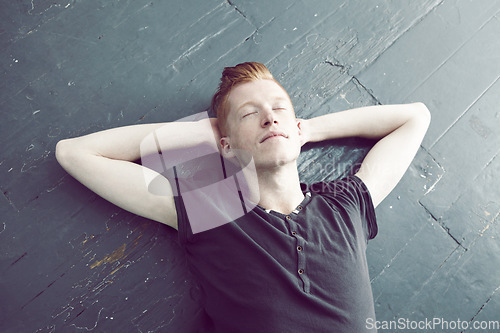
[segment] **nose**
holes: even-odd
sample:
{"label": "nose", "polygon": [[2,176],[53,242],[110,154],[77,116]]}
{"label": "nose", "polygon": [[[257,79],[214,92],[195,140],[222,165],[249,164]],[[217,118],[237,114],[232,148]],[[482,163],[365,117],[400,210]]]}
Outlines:
{"label": "nose", "polygon": [[278,124],[278,121],[276,116],[272,110],[265,110],[261,113],[262,115],[261,122],[261,126],[264,127],[272,126],[274,124]]}

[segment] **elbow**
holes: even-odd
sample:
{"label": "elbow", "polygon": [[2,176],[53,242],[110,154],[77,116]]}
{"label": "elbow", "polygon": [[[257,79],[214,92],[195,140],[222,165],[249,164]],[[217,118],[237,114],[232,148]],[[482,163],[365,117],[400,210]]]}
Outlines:
{"label": "elbow", "polygon": [[69,163],[71,150],[71,139],[64,139],[57,142],[55,150],[55,156],[58,163],[66,170]]}
{"label": "elbow", "polygon": [[425,124],[426,128],[428,127],[431,121],[431,114],[429,110],[425,104],[421,102],[416,102],[418,103],[413,103],[412,106],[414,106],[415,113],[415,117],[423,124]]}

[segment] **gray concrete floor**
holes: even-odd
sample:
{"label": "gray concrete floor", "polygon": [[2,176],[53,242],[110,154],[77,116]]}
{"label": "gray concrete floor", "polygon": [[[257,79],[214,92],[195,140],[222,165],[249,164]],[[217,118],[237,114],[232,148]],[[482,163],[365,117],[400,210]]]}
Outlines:
{"label": "gray concrete floor", "polygon": [[[264,62],[290,93],[299,117],[305,118],[363,105],[425,102],[432,114],[432,123],[416,159],[395,191],[377,208],[379,235],[369,245],[368,256],[377,316],[380,321],[406,319],[415,323],[435,318],[474,325],[500,320],[500,191],[498,186],[500,139],[500,2],[495,0],[315,1],[172,1],[2,1],[0,16],[0,138],[3,148],[0,159],[0,181],[0,331],[5,332],[191,332],[204,323],[198,307],[198,290],[187,270],[174,230],[128,213],[99,198],[66,174],[53,158],[56,141],[112,127],[149,122],[173,121],[206,109],[223,67],[246,61]],[[337,177],[367,152],[367,142],[346,139],[327,146],[309,146],[298,162],[303,181]],[[437,327],[434,331],[461,332],[465,329]],[[325,170],[314,166],[333,162],[336,167]],[[500,332],[495,328],[468,331]]]}

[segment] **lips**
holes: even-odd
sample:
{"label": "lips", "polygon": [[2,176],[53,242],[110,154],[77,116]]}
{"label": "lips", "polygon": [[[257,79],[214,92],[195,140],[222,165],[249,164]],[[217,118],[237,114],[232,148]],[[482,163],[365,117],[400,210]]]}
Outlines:
{"label": "lips", "polygon": [[271,131],[264,136],[260,142],[261,143],[262,143],[268,139],[272,138],[273,137],[280,136],[286,138],[288,138],[286,134],[282,132],[276,131]]}

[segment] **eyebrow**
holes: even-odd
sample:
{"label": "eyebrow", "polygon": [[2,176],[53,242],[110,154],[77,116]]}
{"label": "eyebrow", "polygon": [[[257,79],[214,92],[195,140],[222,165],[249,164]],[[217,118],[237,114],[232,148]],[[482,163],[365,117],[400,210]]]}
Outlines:
{"label": "eyebrow", "polygon": [[252,101],[248,101],[244,103],[238,107],[236,111],[239,111],[245,107],[249,105],[251,105],[255,106],[255,104],[257,104]]}

